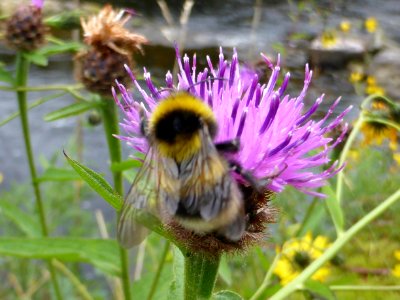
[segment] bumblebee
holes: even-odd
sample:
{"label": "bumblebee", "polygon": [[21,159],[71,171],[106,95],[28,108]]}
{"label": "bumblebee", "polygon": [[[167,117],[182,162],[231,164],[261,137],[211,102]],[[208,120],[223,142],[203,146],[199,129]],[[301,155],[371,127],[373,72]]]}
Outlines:
{"label": "bumblebee", "polygon": [[142,209],[157,215],[164,220],[172,219],[177,222],[183,227],[200,235],[214,233],[232,242],[238,241],[245,231],[246,221],[243,198],[237,182],[233,179],[231,171],[239,173],[252,184],[256,184],[249,173],[244,172],[238,164],[225,158],[224,152],[235,152],[239,150],[239,141],[235,140],[215,144],[213,140],[217,132],[217,123],[211,108],[201,100],[185,92],[180,92],[171,95],[159,102],[148,120],[145,116],[144,108],[141,112],[141,130],[149,145],[149,150],[139,171],[125,199],[118,225],[118,240],[123,246],[128,248],[141,243],[149,231],[135,220],[135,214]]}

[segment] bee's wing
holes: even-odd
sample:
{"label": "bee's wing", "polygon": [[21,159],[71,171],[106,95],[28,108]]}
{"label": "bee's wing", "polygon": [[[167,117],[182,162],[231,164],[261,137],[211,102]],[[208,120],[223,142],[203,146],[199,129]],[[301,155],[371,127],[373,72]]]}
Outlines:
{"label": "bee's wing", "polygon": [[146,211],[151,213],[155,213],[157,209],[158,186],[156,173],[157,173],[155,160],[157,159],[154,149],[150,148],[149,152],[148,152],[141,168],[136,176],[132,185],[125,199],[118,223],[118,228],[117,235],[119,243],[124,247],[127,248],[138,245],[145,239],[149,232],[148,229],[136,221],[137,214],[141,211]]}
{"label": "bee's wing", "polygon": [[185,190],[182,192],[185,196],[181,203],[189,214],[196,215],[200,215],[204,220],[208,221],[214,219],[227,205],[228,201],[241,202],[236,198],[240,197],[240,192],[237,191],[237,187],[230,176],[228,163],[220,156],[208,132],[207,126],[200,132],[201,140],[201,148],[198,154],[184,162],[181,166],[183,186]]}

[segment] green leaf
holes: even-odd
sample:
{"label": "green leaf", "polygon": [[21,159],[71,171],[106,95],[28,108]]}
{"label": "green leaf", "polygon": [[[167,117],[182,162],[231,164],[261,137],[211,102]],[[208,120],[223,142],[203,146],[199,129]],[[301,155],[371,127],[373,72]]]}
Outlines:
{"label": "green leaf", "polygon": [[22,55],[32,63],[43,67],[48,65],[48,60],[46,56],[40,53],[36,52],[26,52]]}
{"label": "green leaf", "polygon": [[51,238],[47,237],[33,238],[12,238],[0,237],[0,254],[10,256],[33,259],[48,259],[55,258],[64,261],[85,262],[93,265],[108,274],[115,276],[119,276],[121,271],[120,267],[119,248],[117,242],[112,240],[98,239],[70,238]]}
{"label": "green leaf", "polygon": [[227,261],[226,256],[222,256],[221,259],[219,267],[218,272],[219,275],[228,286],[232,285],[232,273],[229,265]]}
{"label": "green leaf", "polygon": [[8,71],[5,69],[5,65],[2,63],[0,63],[0,81],[8,83],[12,85],[14,84],[14,79],[12,73]]}
{"label": "green leaf", "polygon": [[184,257],[181,251],[175,246],[173,246],[174,261],[173,262],[173,280],[170,285],[169,290],[168,296],[167,300],[183,299],[184,297]]}
{"label": "green leaf", "polygon": [[220,291],[214,294],[213,293],[212,300],[243,300],[243,297],[242,297],[238,294],[232,291],[226,290],[222,290],[224,291]]}
{"label": "green leaf", "polygon": [[83,44],[76,42],[66,42],[62,44],[55,44],[49,45],[39,49],[36,54],[42,55],[46,57],[57,54],[68,52],[76,52],[80,50],[84,47]]}
{"label": "green leaf", "polygon": [[44,118],[45,121],[52,121],[73,116],[78,115],[88,110],[96,108],[99,104],[96,102],[81,101],[83,102],[78,102],[62,108],[52,112],[46,115]]}
{"label": "green leaf", "polygon": [[20,207],[4,199],[0,200],[0,214],[3,214],[16,224],[24,233],[30,237],[37,237],[41,236],[41,230],[38,224],[37,219],[33,217],[33,215],[23,212]]}
{"label": "green leaf", "polygon": [[330,214],[334,224],[337,232],[343,232],[344,226],[344,218],[342,210],[340,205],[338,201],[337,200],[336,195],[331,186],[332,185],[326,185],[322,188],[322,192],[328,197],[325,200],[326,205]]}
{"label": "green leaf", "polygon": [[113,207],[118,211],[122,208],[123,198],[117,193],[113,189],[101,175],[83,165],[72,159],[68,157],[68,156],[64,151],[64,154],[68,162],[85,182],[105,200]]}
{"label": "green leaf", "polygon": [[48,167],[44,172],[37,180],[38,182],[49,181],[73,181],[80,180],[81,178],[74,170],[58,168],[52,167]]}
{"label": "green leaf", "polygon": [[112,172],[119,172],[131,169],[140,167],[142,164],[142,162],[137,160],[131,159],[125,161],[114,163],[112,163],[110,168]]}
{"label": "green leaf", "polygon": [[310,207],[306,217],[303,221],[296,235],[300,237],[305,235],[308,231],[314,232],[326,215],[326,210],[323,201],[325,200],[318,199],[314,199],[314,204]]}
{"label": "green leaf", "polygon": [[310,292],[314,297],[318,297],[318,299],[325,300],[335,300],[336,298],[335,294],[330,290],[328,286],[318,281],[313,280],[309,280],[304,283],[304,286],[308,292]]}
{"label": "green leaf", "polygon": [[[134,294],[134,299],[147,299],[153,280],[154,280],[155,272],[148,272],[138,280],[134,281],[132,286],[132,290]],[[172,271],[171,264],[166,264],[161,273],[157,287],[152,299],[159,300],[167,300],[168,293],[168,289],[170,284],[172,275]],[[174,298],[177,299],[184,299],[182,298]]]}

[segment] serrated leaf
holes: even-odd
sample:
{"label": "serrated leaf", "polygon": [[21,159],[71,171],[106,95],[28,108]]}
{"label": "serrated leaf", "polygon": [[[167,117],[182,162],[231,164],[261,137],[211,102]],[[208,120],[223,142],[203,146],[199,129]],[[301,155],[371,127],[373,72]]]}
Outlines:
{"label": "serrated leaf", "polygon": [[121,271],[120,268],[119,248],[117,242],[112,240],[98,239],[70,238],[51,238],[47,237],[33,238],[12,238],[0,237],[0,254],[10,256],[33,259],[48,259],[55,258],[62,261],[87,262],[91,264],[108,274],[115,276],[119,276]]}
{"label": "serrated leaf", "polygon": [[84,181],[105,200],[113,207],[118,211],[122,208],[123,200],[121,196],[116,192],[113,189],[101,175],[83,165],[72,159],[68,157],[68,156],[64,151],[64,154],[68,162]]}
{"label": "serrated leaf", "polygon": [[81,178],[74,170],[58,168],[52,167],[48,167],[44,172],[37,180],[38,182],[49,181],[73,181],[80,180]]}
{"label": "serrated leaf", "polygon": [[226,290],[222,290],[224,291],[220,291],[214,294],[213,293],[212,300],[245,300],[240,295],[232,291]]}
{"label": "serrated leaf", "polygon": [[173,264],[173,280],[170,285],[169,290],[168,296],[167,300],[183,299],[184,297],[184,257],[180,250],[175,246],[173,248],[174,259]]}
{"label": "serrated leaf", "polygon": [[313,280],[309,280],[304,283],[304,286],[308,292],[309,292],[314,296],[318,296],[318,299],[325,300],[336,300],[336,297],[334,293],[330,290],[328,286],[318,281]]}
{"label": "serrated leaf", "polygon": [[219,275],[228,286],[230,286],[232,283],[232,273],[229,265],[227,261],[226,256],[222,256],[219,267],[218,272]]}
{"label": "serrated leaf", "polygon": [[112,172],[119,172],[131,169],[140,167],[142,164],[142,162],[137,160],[131,159],[128,160],[116,163],[112,163],[110,168]]}
{"label": "serrated leaf", "polygon": [[99,104],[95,102],[81,101],[62,108],[52,112],[46,115],[44,118],[45,121],[52,121],[77,115],[78,115],[88,110],[96,108]]}
{"label": "serrated leaf", "polygon": [[8,218],[14,223],[16,224],[19,229],[24,232],[27,236],[32,237],[37,237],[41,236],[41,230],[38,224],[38,220],[31,215],[21,210],[21,208],[10,202],[3,199],[0,202],[0,215],[2,214]]}
{"label": "serrated leaf", "polygon": [[26,52],[22,55],[32,63],[43,67],[48,65],[48,60],[46,56],[40,53],[36,52]]}
{"label": "serrated leaf", "polygon": [[344,228],[344,221],[343,212],[339,202],[337,200],[336,195],[332,188],[328,183],[327,185],[323,186],[322,191],[327,197],[324,201],[325,201],[327,207],[332,219],[337,231],[338,232],[342,232]]}

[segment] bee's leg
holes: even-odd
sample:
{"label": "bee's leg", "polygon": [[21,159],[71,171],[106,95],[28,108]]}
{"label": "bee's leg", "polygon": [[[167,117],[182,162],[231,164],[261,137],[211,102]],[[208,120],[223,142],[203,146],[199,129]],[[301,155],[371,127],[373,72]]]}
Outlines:
{"label": "bee's leg", "polygon": [[267,186],[271,181],[273,179],[279,176],[282,172],[286,170],[288,166],[285,163],[282,168],[278,169],[272,174],[267,177],[266,177],[259,179],[255,177],[252,173],[246,170],[244,170],[240,164],[234,161],[230,161],[229,163],[232,170],[243,177],[249,184],[259,192],[263,192],[265,190],[265,186]]}
{"label": "bee's leg", "polygon": [[265,180],[260,180],[255,177],[254,177],[252,173],[246,170],[244,170],[240,164],[234,161],[229,162],[231,170],[240,175],[254,188],[258,191],[262,192],[266,184],[265,185]]}
{"label": "bee's leg", "polygon": [[145,110],[142,106],[139,106],[140,122],[140,128],[141,134],[145,137],[149,136],[148,135],[148,120],[146,115]]}
{"label": "bee's leg", "polygon": [[231,140],[215,143],[215,145],[216,149],[220,152],[224,152],[235,153],[239,151],[240,149],[240,139],[238,138],[236,138]]}

